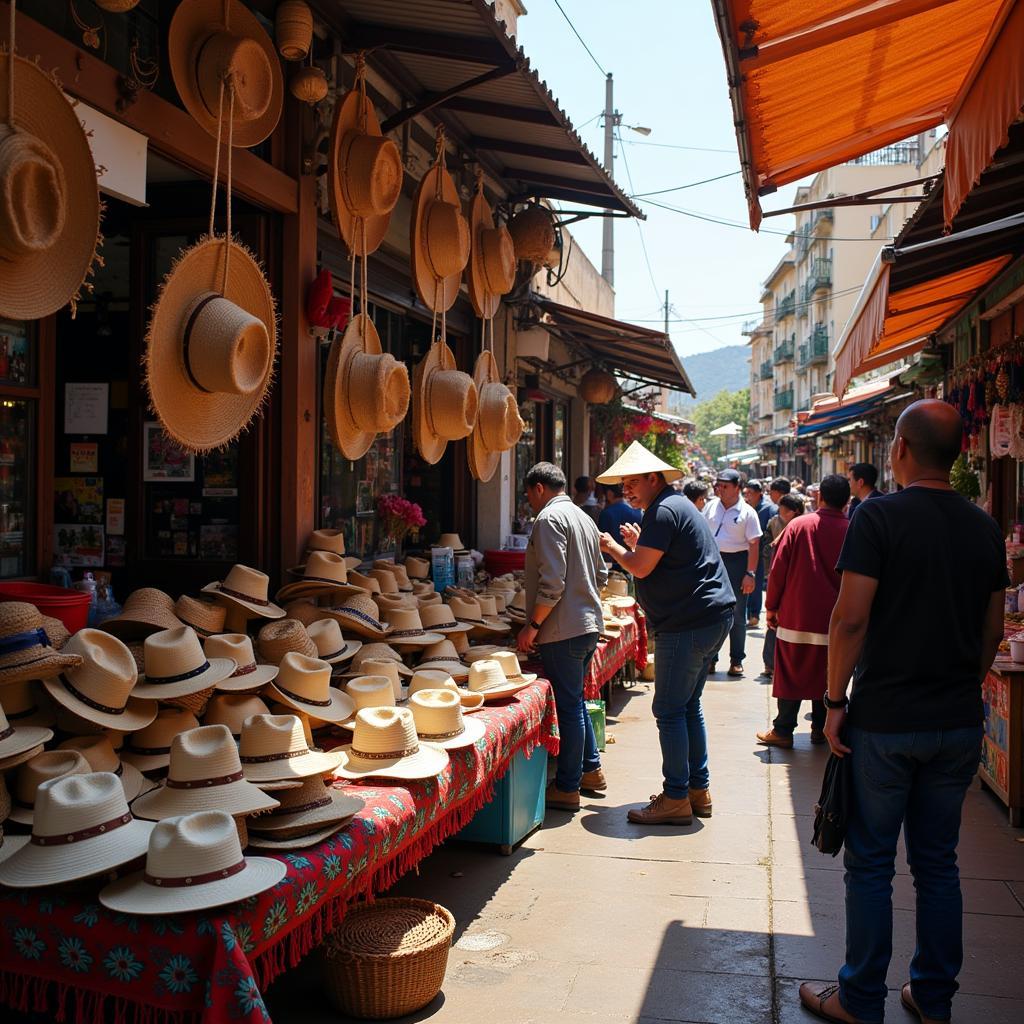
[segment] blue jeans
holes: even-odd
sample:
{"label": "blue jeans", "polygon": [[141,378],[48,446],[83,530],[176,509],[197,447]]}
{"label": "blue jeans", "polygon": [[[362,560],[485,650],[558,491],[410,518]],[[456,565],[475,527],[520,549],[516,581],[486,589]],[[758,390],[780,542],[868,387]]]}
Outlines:
{"label": "blue jeans", "polygon": [[892,884],[899,831],[903,826],[909,864],[916,890],[916,950],[909,969],[913,996],[925,1017],[948,1020],[962,962],[962,900],[956,854],[964,796],[979,764],[982,732],[981,725],[942,731],[907,733],[878,733],[850,727],[847,741],[852,750],[853,803],[845,842],[847,943],[846,962],[839,972],[840,1000],[849,1013],[865,1022],[882,1022],[886,995],[886,977],[892,951]]}
{"label": "blue jeans", "polygon": [[730,640],[730,650],[729,659],[732,664],[742,665],[745,655],[747,597],[743,594],[742,587],[747,567],[748,555],[746,551],[731,553],[722,553],[721,557],[736,598],[736,604],[730,630],[728,632]]}
{"label": "blue jeans", "polygon": [[762,557],[758,563],[753,591],[746,599],[746,616],[751,617],[760,617],[762,607],[765,584],[765,564]]}
{"label": "blue jeans", "polygon": [[575,792],[579,790],[583,773],[600,769],[601,761],[591,720],[584,701],[584,680],[595,651],[599,637],[599,633],[591,633],[559,641],[538,645],[545,672],[552,685],[555,698],[560,738],[560,744],[554,785],[562,792]]}
{"label": "blue jeans", "polygon": [[709,783],[707,737],[701,705],[701,697],[711,663],[729,630],[733,617],[730,613],[715,624],[698,629],[671,633],[658,631],[655,641],[655,689],[652,710],[657,723],[662,754],[663,789],[666,795],[675,799],[687,798],[689,789],[708,789]]}

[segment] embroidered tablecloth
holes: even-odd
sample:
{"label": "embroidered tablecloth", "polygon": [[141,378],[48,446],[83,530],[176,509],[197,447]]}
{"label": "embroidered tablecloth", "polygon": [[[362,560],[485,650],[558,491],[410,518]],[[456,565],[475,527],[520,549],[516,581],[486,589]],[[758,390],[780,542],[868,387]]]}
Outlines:
{"label": "embroidered tablecloth", "polygon": [[635,619],[628,621],[624,620],[622,629],[618,637],[599,642],[584,682],[584,695],[587,700],[599,698],[602,687],[630,660],[635,658],[639,629]]}
{"label": "embroidered tablecloth", "polygon": [[95,883],[49,890],[0,891],[0,1004],[22,1012],[37,1012],[79,1024],[168,1024],[180,1022],[263,1024],[269,1020],[260,991],[314,948],[341,920],[350,901],[384,891],[446,838],[458,832],[493,795],[493,786],[519,750],[530,752],[541,745],[555,755],[559,743],[553,693],[543,678],[507,700],[475,713],[486,722],[486,735],[472,747],[451,752],[450,766],[433,780],[407,784],[337,783],[366,800],[366,806],[343,831],[316,846],[278,857],[288,864],[287,876],[268,892],[217,911],[152,918],[113,913],[97,903]]}

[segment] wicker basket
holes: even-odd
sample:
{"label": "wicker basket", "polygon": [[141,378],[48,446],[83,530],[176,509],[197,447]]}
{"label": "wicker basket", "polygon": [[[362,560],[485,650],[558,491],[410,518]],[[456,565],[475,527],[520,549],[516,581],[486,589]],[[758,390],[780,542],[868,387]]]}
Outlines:
{"label": "wicker basket", "polygon": [[137,6],[140,0],[96,0],[97,6],[106,11],[112,13],[124,13]]}
{"label": "wicker basket", "polygon": [[216,690],[213,686],[195,693],[179,697],[167,698],[163,699],[162,703],[190,711],[198,718],[202,716],[209,701]]}
{"label": "wicker basket", "polygon": [[531,204],[514,216],[508,225],[508,229],[511,235],[517,260],[529,261],[535,263],[544,263],[555,244],[555,234],[551,214],[546,208],[537,204]]}
{"label": "wicker basket", "polygon": [[350,909],[340,926],[323,944],[324,984],[329,1001],[341,1013],[368,1019],[391,1019],[414,1012],[430,1003],[440,991],[444,978],[455,922],[449,910],[433,902],[406,898],[386,898]]}
{"label": "wicker basket", "polygon": [[296,98],[311,105],[318,103],[325,98],[328,92],[328,84],[323,70],[316,66],[302,66],[292,77],[289,84],[290,91]]}
{"label": "wicker basket", "polygon": [[311,46],[313,30],[313,18],[311,10],[303,0],[285,0],[277,7],[275,19],[275,31],[279,53],[287,60],[300,60],[305,58]]}

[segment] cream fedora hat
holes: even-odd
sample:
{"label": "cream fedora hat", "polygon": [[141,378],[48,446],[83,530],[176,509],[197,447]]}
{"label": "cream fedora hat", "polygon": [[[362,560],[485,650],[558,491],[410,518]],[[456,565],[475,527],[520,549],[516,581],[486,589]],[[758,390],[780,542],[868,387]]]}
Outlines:
{"label": "cream fedora hat", "polygon": [[350,718],[337,724],[346,729],[354,729],[356,716],[360,710],[382,707],[395,707],[396,701],[392,679],[383,674],[368,674],[351,679],[346,686],[346,692],[355,704]]}
{"label": "cream fedora hat", "polygon": [[218,809],[233,815],[243,815],[272,809],[278,802],[245,780],[235,740],[225,725],[206,725],[178,735],[172,740],[167,778],[160,787],[142,795],[133,803],[132,811],[138,817],[150,820],[157,820],[201,810]]}
{"label": "cream fedora hat", "polygon": [[[266,837],[276,844],[302,837],[329,835],[344,825],[366,805],[361,798],[349,795],[346,791],[330,787],[319,775],[304,778],[301,785],[278,791],[280,806],[272,811],[251,820],[248,824],[250,833]],[[251,840],[250,845],[261,845]]]}
{"label": "cream fedora hat", "polygon": [[463,710],[467,712],[478,710],[484,706],[484,698],[482,694],[473,692],[459,687],[449,672],[443,669],[432,669],[420,668],[415,673],[409,687],[409,698],[425,690],[436,690],[440,689],[449,690],[456,693],[460,700]]}
{"label": "cream fedora hat", "polygon": [[133,732],[148,725],[156,717],[156,706],[136,693],[138,674],[135,661],[125,644],[114,636],[102,630],[86,628],[76,632],[64,650],[80,655],[82,662],[80,666],[68,669],[58,678],[45,680],[43,684],[52,699],[78,717],[103,727],[125,732]]}
{"label": "cream fedora hat", "polygon": [[0,603],[0,686],[17,681],[48,678],[81,664],[81,656],[70,652],[59,652],[51,646],[50,639],[45,630],[43,617],[34,605],[22,602],[7,601]]}
{"label": "cream fedora hat", "polygon": [[120,781],[113,773],[99,771],[48,780],[37,788],[31,839],[0,865],[0,883],[15,888],[31,888],[60,884],[108,872],[146,854],[153,823],[133,819]]}
{"label": "cream fedora hat", "polygon": [[423,689],[410,697],[408,708],[412,713],[418,737],[444,749],[449,750],[471,746],[484,737],[486,731],[484,722],[478,718],[468,718],[463,715],[463,709],[459,694],[447,688]]}
{"label": "cream fedora hat", "polygon": [[419,612],[423,627],[431,632],[444,634],[446,636],[453,633],[468,632],[473,628],[472,623],[458,622],[451,607],[440,601],[440,595],[436,595],[438,602],[421,605]]}
{"label": "cream fedora hat", "polygon": [[478,394],[478,413],[475,427],[467,443],[468,466],[473,477],[482,482],[491,481],[496,471],[503,452],[514,449],[526,427],[520,415],[515,395],[501,380],[493,355],[486,349],[477,358],[473,376]]}
{"label": "cream fedora hat", "polygon": [[258,785],[269,782],[291,781],[315,775],[322,776],[333,772],[345,759],[345,755],[337,750],[325,753],[310,751],[300,720],[294,715],[257,714],[247,719],[243,725],[239,742],[240,761],[246,779]]}
{"label": "cream fedora hat", "polygon": [[175,628],[183,624],[175,613],[175,602],[169,595],[155,588],[146,587],[133,591],[125,600],[122,611],[119,615],[106,620],[100,624],[100,628],[124,641],[141,640],[155,632]]}
{"label": "cream fedora hat", "polygon": [[381,611],[385,619],[392,628],[388,641],[398,649],[419,649],[439,641],[444,638],[442,633],[424,630],[419,609],[395,608],[386,608]]}
{"label": "cream fedora hat", "polygon": [[341,629],[336,619],[328,618],[313,622],[306,631],[318,650],[316,657],[332,665],[337,665],[354,657],[363,646],[361,641],[344,639]]}
{"label": "cream fedora hat", "polygon": [[130,736],[121,752],[122,761],[133,765],[142,772],[153,772],[168,768],[171,744],[175,736],[200,726],[194,714],[186,709],[168,706],[159,708],[155,719],[146,727]]}
{"label": "cream fedora hat", "polygon": [[363,666],[372,661],[388,661],[394,664],[399,674],[404,677],[409,677],[413,674],[412,670],[405,666],[402,660],[402,655],[386,643],[374,642],[364,644],[361,650],[356,654],[345,672],[340,673],[341,678],[352,677],[365,674],[374,674],[363,671]]}
{"label": "cream fedora hat", "polygon": [[257,694],[247,693],[222,693],[214,696],[208,704],[203,717],[203,725],[225,725],[236,739],[240,736],[245,721],[253,716],[271,714],[268,706]]}
{"label": "cream fedora hat", "polygon": [[310,637],[306,628],[298,620],[288,618],[269,623],[261,628],[257,638],[257,648],[261,660],[279,667],[284,656],[289,653],[296,653],[311,657],[317,657],[317,648],[315,643]]}
{"label": "cream fedora hat", "polygon": [[90,774],[91,769],[88,762],[80,752],[72,750],[41,751],[29,760],[19,765],[13,777],[13,783],[10,787],[12,807],[9,816],[10,820],[25,824],[32,824],[38,788],[46,781],[70,775]]}
{"label": "cream fedora hat", "polygon": [[356,594],[346,599],[341,605],[325,610],[340,623],[343,630],[373,640],[384,640],[389,638],[392,627],[380,619],[381,613],[373,599],[367,594]]}
{"label": "cream fedora hat", "polygon": [[204,587],[202,592],[214,594],[215,598],[231,607],[239,608],[248,613],[250,617],[277,619],[285,617],[285,611],[268,600],[269,586],[269,578],[266,574],[243,565],[234,565],[225,580],[211,583]]}
{"label": "cream fedora hat", "polygon": [[[408,575],[415,580],[428,580],[430,575],[431,567],[430,560],[410,555],[406,557],[404,564]],[[432,590],[434,585],[430,584]]]}
{"label": "cream fedora hat", "polygon": [[360,592],[361,588],[352,585],[348,582],[346,560],[344,556],[330,552],[320,551],[313,551],[309,555],[304,566],[302,577],[282,587],[276,594],[276,600],[282,603],[296,598],[323,595],[331,595],[338,596]]}
{"label": "cream fedora hat", "polygon": [[353,702],[345,693],[331,686],[331,666],[326,662],[294,653],[287,653],[282,660],[278,677],[269,685],[268,694],[279,702],[327,722],[337,723],[349,717],[353,709]]}
{"label": "cream fedora hat", "polygon": [[[0,690],[0,709],[6,714],[9,725],[19,729],[29,727],[49,728],[54,725],[55,717],[52,704],[41,683],[26,680],[13,683],[5,683]],[[0,728],[0,734],[7,729],[6,725]]]}
{"label": "cream fedora hat", "polygon": [[335,774],[342,778],[355,779],[372,776],[408,780],[431,778],[443,771],[448,764],[448,755],[446,751],[432,744],[419,742],[412,713],[406,708],[382,707],[361,711],[357,714],[352,745],[342,746],[349,759]]}
{"label": "cream fedora hat", "polygon": [[391,685],[393,696],[393,704],[405,700],[408,695],[408,687],[403,680],[407,678],[401,674],[399,670],[400,663],[384,658],[378,659],[367,659],[361,664],[362,676],[356,676],[346,684],[345,688],[347,693],[354,679],[371,677],[375,678],[386,677]]}
{"label": "cream fedora hat", "polygon": [[424,649],[421,653],[417,669],[440,670],[449,674],[457,681],[465,681],[468,677],[468,668],[462,661],[452,639],[447,639]]}
{"label": "cream fedora hat", "polygon": [[477,595],[476,600],[479,605],[485,621],[489,621],[493,620],[507,622],[507,618],[501,615],[496,594],[482,593]]}
{"label": "cream fedora hat", "polygon": [[135,766],[122,760],[114,749],[109,737],[105,735],[74,737],[59,744],[58,750],[75,750],[84,756],[93,772],[109,772],[120,779],[124,792],[125,800],[129,803],[144,791],[150,789],[152,785]]}
{"label": "cream fedora hat", "polygon": [[100,890],[99,901],[110,910],[138,915],[157,914],[162,915],[207,909],[241,901],[271,888],[284,878],[288,868],[284,861],[260,857],[243,857],[235,821],[230,815],[215,808],[159,821],[150,834],[145,870],[120,879]]}
{"label": "cream fedora hat", "polygon": [[598,483],[611,484],[621,483],[624,477],[652,473],[662,473],[667,483],[683,478],[683,471],[663,461],[637,441],[634,441],[618,459],[600,475],[595,478]]}
{"label": "cream fedora hat", "polygon": [[174,614],[181,623],[194,629],[199,636],[206,638],[223,632],[227,609],[222,605],[194,598],[188,595],[181,595],[174,605]]}
{"label": "cream fedora hat", "polygon": [[[46,727],[27,725],[20,725],[9,721],[2,706],[0,706],[0,762],[6,767],[12,767],[24,760],[28,760],[45,743],[53,738],[53,731]],[[5,691],[0,689],[0,699],[4,699]]]}
{"label": "cream fedora hat", "polygon": [[492,654],[492,660],[497,661],[500,666],[505,677],[511,682],[529,684],[535,682],[538,677],[536,673],[523,673],[517,654],[512,651],[499,651]]}
{"label": "cream fedora hat", "polygon": [[440,461],[449,442],[466,438],[471,434],[477,421],[478,407],[477,387],[469,374],[459,370],[453,352],[443,340],[432,344],[428,353],[414,368],[413,392],[413,438],[416,449],[427,464],[433,465]]}
{"label": "cream fedora hat", "polygon": [[149,701],[182,697],[212,688],[232,675],[237,666],[233,659],[220,657],[208,658],[194,630],[184,625],[174,629],[166,630],[146,638],[144,658],[146,673],[140,676],[133,692],[134,696]]}
{"label": "cream fedora hat", "polygon": [[482,693],[487,701],[510,697],[530,683],[523,681],[513,681],[507,678],[500,663],[492,658],[475,661],[470,667],[468,682],[468,688],[474,692]]}
{"label": "cream fedora hat", "polygon": [[257,664],[251,639],[247,634],[235,633],[226,633],[209,637],[202,646],[207,659],[226,659],[234,661],[236,667],[230,675],[218,681],[214,686],[218,691],[230,693],[242,693],[256,690],[276,678],[278,667],[272,664]]}

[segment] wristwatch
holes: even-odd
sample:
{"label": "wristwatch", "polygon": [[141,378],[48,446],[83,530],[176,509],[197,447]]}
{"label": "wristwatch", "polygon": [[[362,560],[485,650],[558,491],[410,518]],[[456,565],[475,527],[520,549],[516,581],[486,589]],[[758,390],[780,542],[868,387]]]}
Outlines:
{"label": "wristwatch", "polygon": [[745,572],[745,576],[747,576],[753,579],[756,579],[756,572],[754,571],[748,570]]}
{"label": "wristwatch", "polygon": [[534,629],[539,631],[542,625],[534,620],[532,618],[529,622],[530,627]]}
{"label": "wristwatch", "polygon": [[841,700],[835,701],[831,699],[826,691],[823,697],[823,702],[826,708],[834,710],[846,709],[849,704],[849,697],[845,694]]}

